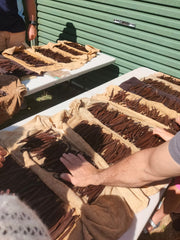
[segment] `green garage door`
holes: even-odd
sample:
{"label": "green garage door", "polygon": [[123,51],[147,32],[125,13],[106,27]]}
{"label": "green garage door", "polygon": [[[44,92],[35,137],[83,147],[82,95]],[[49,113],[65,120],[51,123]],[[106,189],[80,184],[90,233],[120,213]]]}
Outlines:
{"label": "green garage door", "polygon": [[119,69],[119,73],[123,74],[141,66],[147,67],[155,70],[164,72],[180,78],[180,4],[179,0],[111,0],[112,1],[94,0],[37,0],[38,22],[38,41],[40,45],[50,42],[55,42],[59,39],[65,39],[77,42],[83,44],[90,44],[99,49],[104,53],[114,56],[116,59],[116,65]]}

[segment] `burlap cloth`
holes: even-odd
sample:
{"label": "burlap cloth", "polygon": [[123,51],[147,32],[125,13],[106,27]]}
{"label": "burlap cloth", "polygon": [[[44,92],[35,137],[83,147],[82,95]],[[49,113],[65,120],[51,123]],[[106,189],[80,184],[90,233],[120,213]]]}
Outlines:
{"label": "burlap cloth", "polygon": [[24,96],[25,95],[27,91],[26,88],[20,81],[17,77],[8,75],[0,75],[0,90],[5,92],[6,94],[5,96],[1,96],[0,99],[0,124],[4,123],[7,120],[11,118],[14,114],[18,112],[23,102]]}
{"label": "burlap cloth", "polygon": [[[163,80],[165,80],[165,82],[168,81],[166,82],[171,82],[175,84],[178,84],[179,86],[180,80],[179,78],[176,78],[170,75],[162,73],[163,72],[156,72],[148,76],[148,78],[157,78]],[[142,80],[144,79],[143,77]]]}
{"label": "burlap cloth", "polygon": [[[83,199],[81,199],[68,187],[62,182],[54,178],[51,173],[48,172],[40,167],[43,162],[43,158],[40,164],[34,159],[30,158],[27,152],[22,153],[20,150],[22,145],[19,141],[24,138],[40,130],[44,131],[51,128],[63,135],[77,147],[83,151],[87,151],[88,154],[93,156],[94,153],[91,148],[84,143],[75,133],[73,134],[71,130],[66,129],[65,124],[59,121],[65,115],[64,111],[50,118],[45,116],[38,116],[23,126],[18,128],[13,131],[0,131],[0,144],[9,151],[19,165],[27,167],[37,174],[42,181],[62,200],[72,208],[76,209],[75,213],[80,215],[80,219],[76,223],[72,230],[64,239],[72,240],[77,239],[87,240],[91,239],[104,240],[108,239],[117,240],[128,228],[132,221],[134,214],[124,199],[119,196],[111,196],[108,194],[99,198],[91,205],[85,203]],[[97,159],[97,163],[103,160],[95,154],[94,159]],[[55,118],[60,124],[58,128],[56,128]],[[60,129],[60,125],[65,126]]]}
{"label": "burlap cloth", "polygon": [[[83,199],[78,196],[68,187],[64,183],[53,178],[52,174],[48,172],[40,167],[43,163],[43,159],[38,162],[36,158],[31,159],[26,151],[22,154],[20,150],[22,145],[18,141],[40,130],[44,131],[51,128],[67,139],[67,140],[74,148],[84,152],[92,158],[98,168],[104,168],[108,167],[107,162],[89,146],[89,144],[73,131],[74,127],[79,124],[82,120],[86,120],[90,124],[98,124],[104,133],[111,134],[112,138],[116,139],[131,148],[131,154],[140,150],[126,139],[105,126],[88,111],[88,108],[95,103],[109,103],[109,109],[117,110],[126,114],[131,118],[139,122],[143,125],[147,125],[152,128],[155,127],[169,128],[167,126],[131,110],[120,104],[110,102],[110,97],[116,92],[120,90],[120,88],[113,87],[113,89],[109,89],[105,94],[93,96],[91,99],[82,99],[72,102],[68,111],[62,111],[50,117],[42,116],[38,116],[28,123],[10,132],[4,131],[0,132],[0,144],[9,151],[20,165],[31,168],[50,189],[65,202],[76,209],[76,213],[80,215],[80,219],[76,223],[76,225],[65,239],[76,240],[76,239],[89,240],[113,240],[117,239],[127,230],[131,223],[134,214],[147,207],[149,201],[149,197],[157,192],[164,187],[164,184],[157,185],[140,188],[128,188],[112,187],[106,186],[103,191],[95,201],[90,205]],[[164,115],[168,114],[170,109],[161,104],[157,104],[156,106],[160,111]],[[151,107],[153,106],[152,102],[141,98],[142,99],[137,100],[147,104]],[[176,117],[177,113],[174,111],[170,111],[170,115],[172,112],[172,117]],[[139,98],[135,95],[129,95],[130,98]]]}
{"label": "burlap cloth", "polygon": [[[8,58],[16,62],[26,68],[39,74],[50,71],[54,71],[64,69],[72,70],[80,68],[82,66],[96,56],[99,51],[99,49],[97,49],[91,46],[87,45],[85,45],[86,51],[84,52],[78,49],[73,49],[80,55],[74,55],[68,52],[69,51],[62,50],[56,47],[59,46],[66,47],[67,49],[72,50],[73,48],[67,44],[71,42],[65,41],[58,41],[58,43],[51,43],[51,42],[46,45],[38,46],[34,46],[31,48],[24,45],[17,47],[15,47],[9,48],[3,51],[2,55],[6,58]],[[54,54],[60,54],[64,57],[70,58],[70,62],[56,61],[54,57],[46,56],[36,50],[40,49],[51,50]],[[25,61],[25,57],[22,59],[17,58],[14,53],[24,53],[38,61],[38,60],[44,62],[40,65],[42,66],[37,66],[37,64],[30,64],[30,62],[29,61]]]}
{"label": "burlap cloth", "polygon": [[[131,100],[135,100],[140,104],[142,104],[148,106],[150,110],[155,109],[157,109],[158,110],[160,115],[164,116],[167,115],[171,118],[177,118],[178,114],[176,111],[171,109],[167,107],[161,103],[148,100],[142,97],[131,92],[126,91],[126,99]],[[97,95],[100,99],[103,99],[111,101],[118,93],[122,93],[124,91],[121,87],[112,85],[107,88],[105,93]],[[121,105],[125,105],[126,104],[120,102],[117,104]],[[158,127],[163,127],[162,125]],[[163,126],[166,128],[168,127]],[[157,122],[156,124],[158,124]]]}
{"label": "burlap cloth", "polygon": [[[126,139],[111,130],[105,126],[88,111],[87,108],[96,102],[98,102],[98,99],[95,100],[96,96],[94,96],[93,99],[84,99],[76,100],[71,103],[69,112],[67,114],[69,114],[69,119],[66,114],[65,116],[63,121],[66,121],[68,126],[67,128],[73,128],[79,124],[83,120],[88,121],[90,125],[93,124],[97,124],[102,127],[103,132],[112,135],[112,138],[119,140],[120,143],[124,143],[127,146],[131,148],[131,152],[132,154],[140,150],[133,144]],[[142,188],[130,188],[112,187],[106,186],[104,190],[101,195],[105,194],[110,195],[114,195],[119,196],[125,199],[133,211],[136,213],[148,206],[149,200],[149,196],[150,196],[158,192],[162,188],[164,187],[164,184],[160,184],[153,186],[149,186]],[[160,127],[165,127],[165,126],[155,121],[124,107],[121,107],[115,104],[111,104],[111,107],[118,109],[125,112],[125,113],[130,115],[138,121],[142,121],[143,124],[147,124],[151,127],[159,126]],[[104,169],[109,165],[103,160],[100,167],[97,162],[97,164],[100,169],[103,164]],[[102,104],[107,101],[99,100]],[[60,119],[53,122],[60,123]]]}

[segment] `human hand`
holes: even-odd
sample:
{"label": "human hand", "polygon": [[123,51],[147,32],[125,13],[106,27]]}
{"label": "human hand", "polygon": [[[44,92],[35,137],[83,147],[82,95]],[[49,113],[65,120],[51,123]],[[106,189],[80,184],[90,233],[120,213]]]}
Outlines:
{"label": "human hand", "polygon": [[168,141],[174,136],[174,135],[170,133],[162,128],[157,128],[159,127],[153,129],[153,134],[159,135],[163,140]]}
{"label": "human hand", "polygon": [[[7,194],[9,195],[10,193],[10,189],[8,189],[5,191],[1,190],[0,193],[0,195]],[[13,195],[14,195],[14,194],[13,193]]]}
{"label": "human hand", "polygon": [[5,156],[7,155],[7,151],[2,147],[0,145],[0,167],[3,167],[3,163],[5,160]]}
{"label": "human hand", "polygon": [[34,40],[36,38],[37,34],[37,30],[35,25],[29,24],[28,30],[27,34],[28,32],[28,37],[29,41]]}
{"label": "human hand", "polygon": [[63,173],[61,174],[61,178],[72,183],[72,184],[76,186],[83,187],[87,186],[91,184],[96,185],[98,185],[98,172],[99,170],[97,169],[91,164],[80,154],[77,155],[77,156],[71,153],[68,154],[64,153],[60,159],[60,161],[64,164],[71,174],[67,173]]}
{"label": "human hand", "polygon": [[178,115],[176,119],[176,124],[177,122],[180,126],[180,115]]}

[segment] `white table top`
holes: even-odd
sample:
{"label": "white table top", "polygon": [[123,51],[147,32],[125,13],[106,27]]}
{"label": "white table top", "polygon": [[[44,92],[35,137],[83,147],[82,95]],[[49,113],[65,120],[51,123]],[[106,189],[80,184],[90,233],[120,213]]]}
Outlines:
{"label": "white table top", "polygon": [[[152,70],[147,68],[141,67],[121,76],[110,81],[106,83],[88,91],[66,101],[39,113],[38,115],[43,115],[50,116],[64,109],[68,109],[70,103],[76,98],[90,97],[98,93],[103,93],[108,86],[113,85],[118,85],[132,77],[135,77],[140,78],[145,77],[155,72],[155,71]],[[161,198],[163,191],[162,191],[152,196],[151,196],[149,204],[147,208],[135,215],[135,217],[131,225],[131,226],[125,234],[119,239],[117,240],[136,240],[139,236],[142,231],[148,220],[152,214],[158,203]],[[3,130],[7,130],[11,131],[19,126],[21,126],[36,116],[34,115],[15,124]]]}
{"label": "white table top", "polygon": [[60,77],[56,77],[45,74],[44,76],[32,77],[22,80],[22,83],[26,86],[27,90],[27,92],[26,96],[42,90],[52,86],[63,82],[68,81],[86,73],[102,68],[115,62],[115,58],[106,54],[100,53],[98,53],[96,57],[92,59],[84,65],[78,69],[72,70],[70,71],[65,69],[60,71]]}

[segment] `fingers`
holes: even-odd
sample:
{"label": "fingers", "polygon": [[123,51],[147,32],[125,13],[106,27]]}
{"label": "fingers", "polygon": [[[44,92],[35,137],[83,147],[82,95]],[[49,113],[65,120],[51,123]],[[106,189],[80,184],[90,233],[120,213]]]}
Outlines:
{"label": "fingers", "polygon": [[63,179],[70,182],[74,185],[76,186],[83,187],[87,186],[91,184],[96,185],[97,182],[95,178],[93,177],[97,174],[98,170],[91,164],[80,154],[77,155],[77,156],[71,153],[68,154],[64,153],[60,159],[60,160],[66,167],[69,170],[70,174],[68,173],[63,173],[59,176]]}
{"label": "fingers", "polygon": [[28,32],[28,38],[30,41],[36,38],[37,34],[37,31],[36,26],[32,25],[29,25]]}
{"label": "fingers", "polygon": [[64,180],[70,182],[72,182],[72,178],[70,174],[66,173],[63,173],[59,176]]}
{"label": "fingers", "polygon": [[4,156],[8,153],[7,152],[1,145],[0,147],[0,155]]}
{"label": "fingers", "polygon": [[178,117],[176,119],[176,124],[177,122],[180,126],[180,115],[178,115]]}
{"label": "fingers", "polygon": [[153,134],[159,135],[160,137],[166,141],[169,141],[174,135],[165,130],[161,128],[154,128],[153,130]]}
{"label": "fingers", "polygon": [[1,190],[0,193],[0,195],[6,194],[10,194],[10,189],[8,189],[5,191]]}
{"label": "fingers", "polygon": [[83,162],[87,162],[87,160],[82,156],[84,155],[78,154],[78,156],[81,160],[82,164]]}
{"label": "fingers", "polygon": [[68,154],[64,153],[60,159],[61,162],[67,167],[70,172],[74,169],[78,168],[78,167],[82,166],[83,162],[85,162],[86,161],[84,157],[82,155],[78,154],[78,156],[75,155],[71,153]]}

